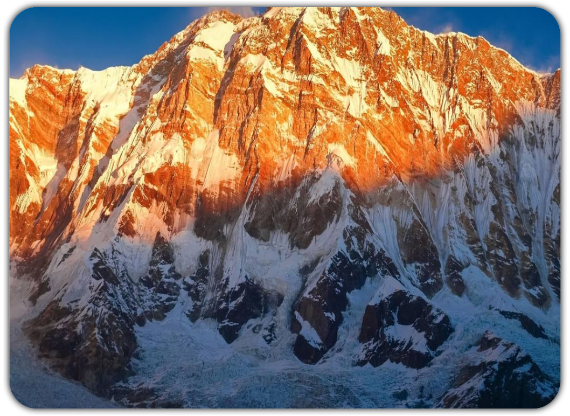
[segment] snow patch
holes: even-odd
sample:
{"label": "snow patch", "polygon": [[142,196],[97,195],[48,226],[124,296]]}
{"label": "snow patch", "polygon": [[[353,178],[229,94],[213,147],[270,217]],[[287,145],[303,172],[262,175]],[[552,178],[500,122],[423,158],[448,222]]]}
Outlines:
{"label": "snow patch", "polygon": [[98,105],[99,107],[97,118],[118,120],[119,117],[125,114],[129,111],[133,93],[132,84],[129,79],[129,73],[132,69],[128,67],[113,67],[100,71],[93,71],[86,68],[82,67],[77,71],[76,76],[81,83],[81,87],[86,93],[85,102],[94,106]]}
{"label": "snow patch", "polygon": [[406,348],[413,346],[415,350],[420,351],[425,351],[429,350],[427,347],[427,341],[424,335],[416,330],[412,325],[406,325],[397,324],[386,327],[384,331],[385,336],[399,342],[405,341]]}
{"label": "snow patch", "polygon": [[311,204],[321,198],[321,196],[330,194],[330,193],[341,179],[338,173],[333,169],[326,169],[322,174],[319,179],[311,188],[310,197],[307,203]]}
{"label": "snow patch", "polygon": [[212,23],[206,27],[200,30],[194,39],[195,44],[201,42],[207,45],[215,51],[223,51],[226,46],[234,34],[236,28],[233,23],[221,20],[219,20]]}
{"label": "snow patch", "polygon": [[310,345],[315,348],[321,348],[323,344],[318,334],[314,328],[306,321],[303,318],[296,310],[295,313],[295,317],[301,325],[300,335],[302,335],[308,343]]}
{"label": "snow patch", "polygon": [[390,56],[392,52],[392,48],[389,41],[384,34],[381,29],[378,29],[377,34],[377,49],[376,53],[381,55]]}
{"label": "snow patch", "polygon": [[239,61],[239,64],[245,66],[254,72],[258,71],[266,61],[267,58],[264,55],[260,54],[248,54]]}
{"label": "snow patch", "polygon": [[225,182],[232,182],[237,179],[238,179],[241,173],[241,167],[237,155],[231,153],[227,150],[220,148],[218,144],[219,136],[219,130],[214,130],[207,139],[210,149],[206,150],[206,153],[211,153],[211,156],[208,162],[203,183],[203,189],[208,189],[211,191],[218,192],[212,188],[214,188]]}
{"label": "snow patch", "polygon": [[333,61],[335,68],[340,74],[344,79],[347,86],[357,89],[360,89],[362,78],[362,67],[358,61],[341,58],[333,54]]}
{"label": "snow patch", "polygon": [[11,78],[9,80],[9,93],[10,101],[16,102],[21,108],[27,109],[26,90],[28,85],[28,81],[27,76],[19,79],[15,79]]}
{"label": "snow patch", "polygon": [[376,151],[386,158],[386,159],[391,160],[386,152],[384,148],[376,138],[372,134],[368,129],[366,132],[366,138],[369,143],[372,144]]}
{"label": "snow patch", "polygon": [[225,62],[223,58],[217,55],[217,54],[214,50],[206,48],[196,45],[192,45],[187,52],[187,56],[190,61],[198,61],[196,62],[204,61],[208,63],[212,63],[218,70],[222,71]]}
{"label": "snow patch", "polygon": [[328,147],[328,155],[334,155],[341,159],[343,163],[351,167],[356,167],[356,159],[354,158],[348,153],[343,145],[339,143],[329,143],[327,147]]}
{"label": "snow patch", "polygon": [[380,303],[383,299],[389,296],[398,291],[407,291],[405,287],[397,280],[391,276],[387,275],[383,277],[382,282],[372,299],[370,300],[369,305],[376,305]]}

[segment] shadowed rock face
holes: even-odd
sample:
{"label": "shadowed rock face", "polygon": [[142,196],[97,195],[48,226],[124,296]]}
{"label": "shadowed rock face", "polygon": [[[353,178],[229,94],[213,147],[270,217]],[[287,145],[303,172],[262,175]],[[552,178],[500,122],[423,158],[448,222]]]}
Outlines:
{"label": "shadowed rock face", "polygon": [[352,261],[343,253],[337,253],[333,258],[327,270],[319,279],[315,287],[306,295],[301,298],[296,308],[296,313],[309,325],[316,331],[320,339],[319,345],[312,345],[308,343],[304,335],[300,333],[302,329],[302,325],[296,317],[292,320],[291,331],[298,334],[294,347],[295,355],[303,362],[313,364],[320,360],[324,354],[336,343],[338,328],[342,320],[342,312],[346,308],[348,301],[346,295],[350,291],[363,285],[367,275],[363,265]]}
{"label": "shadowed rock face", "polygon": [[179,282],[182,276],[175,270],[174,264],[174,255],[173,250],[169,242],[158,232],[154,242],[148,273],[139,279],[139,295],[142,311],[137,317],[137,324],[143,326],[146,320],[163,320],[168,312],[173,309],[178,299],[180,292],[180,286]]}
{"label": "shadowed rock face", "polygon": [[432,297],[436,293],[442,288],[443,284],[440,270],[441,266],[437,254],[436,248],[429,234],[424,226],[416,219],[405,233],[399,234],[400,239],[399,244],[402,249],[402,258],[408,264],[414,264],[416,271],[416,275],[421,289],[428,297]]}
{"label": "shadowed rock face", "polygon": [[[368,277],[381,273],[395,272],[395,268],[382,253],[370,253],[366,262],[357,251],[350,251],[350,257],[340,252],[333,257],[328,268],[318,280],[314,288],[301,297],[295,308],[295,314],[292,320],[291,331],[298,334],[294,346],[295,355],[302,361],[309,364],[313,364],[319,361],[322,357],[337,341],[338,330],[343,321],[342,313],[347,308],[348,302],[347,294],[362,287]],[[302,331],[303,325],[308,325],[315,330],[319,338],[316,344],[308,342]],[[297,317],[302,318],[302,324]]]}
{"label": "shadowed rock face", "polygon": [[367,305],[363,319],[359,339],[363,346],[363,350],[358,361],[358,365],[369,363],[376,367],[389,360],[413,368],[423,368],[432,360],[437,350],[449,337],[453,331],[449,317],[432,306],[425,300],[417,296],[413,296],[405,290],[398,290],[374,303]]}
{"label": "shadowed rock face", "polygon": [[[318,277],[314,287],[305,290],[294,308],[294,313],[291,324],[291,331],[297,335],[294,345],[294,353],[303,363],[314,364],[320,360],[326,352],[332,348],[337,341],[339,328],[343,321],[342,313],[346,310],[348,303],[347,295],[353,291],[361,288],[368,278],[379,275],[398,276],[398,270],[384,250],[375,248],[367,238],[371,228],[357,200],[353,198],[347,208],[352,224],[344,229],[342,235],[342,240],[346,247],[347,253],[339,251],[333,256],[324,272]],[[304,324],[316,331],[319,339],[308,340],[303,329]]]}
{"label": "shadowed rock face", "polygon": [[136,292],[129,278],[119,277],[106,265],[104,256],[96,249],[91,253],[92,270],[89,302],[82,306],[62,307],[56,300],[52,301],[39,316],[27,322],[25,327],[31,338],[37,340],[42,355],[49,358],[58,370],[66,377],[80,381],[89,388],[102,395],[107,394],[109,385],[122,379],[133,353],[137,347],[134,326],[135,315],[137,308]]}
{"label": "shadowed rock face", "polygon": [[517,320],[521,323],[522,328],[534,337],[547,339],[548,337],[546,335],[543,327],[539,325],[527,316],[521,313],[509,311],[505,311],[499,310],[499,313],[508,319],[512,319]]}
{"label": "shadowed rock face", "polygon": [[[283,301],[283,294],[275,291],[267,290],[247,276],[235,286],[229,287],[227,280],[220,281],[218,285],[214,285],[219,292],[214,292],[215,296],[206,299],[211,277],[216,281],[216,276],[211,276],[209,267],[210,251],[205,251],[198,257],[199,266],[194,274],[184,279],[184,287],[192,301],[192,305],[186,314],[191,321],[195,322],[201,318],[213,318],[219,323],[218,330],[227,343],[231,343],[237,338],[243,325],[252,319],[259,318],[273,314]],[[273,335],[267,334],[267,340],[273,340]]]}
{"label": "shadowed rock face", "polygon": [[451,389],[443,398],[440,405],[444,407],[467,408],[541,408],[552,401],[557,391],[557,386],[543,373],[530,356],[515,345],[504,341],[493,334],[488,330],[474,347],[466,355],[466,359],[472,362],[461,369]]}
{"label": "shadowed rock face", "polygon": [[465,269],[462,265],[458,263],[454,256],[450,255],[448,258],[445,268],[446,282],[454,294],[461,297],[465,289],[465,284],[462,277],[461,272]]}
{"label": "shadowed rock face", "polygon": [[188,293],[193,302],[191,308],[187,311],[187,315],[192,322],[196,322],[201,315],[204,301],[208,288],[208,279],[210,276],[209,263],[210,251],[205,251],[200,254],[198,261],[198,266],[196,272],[191,276],[186,277],[183,282],[184,288]]}
{"label": "shadowed rock face", "polygon": [[284,297],[280,293],[267,291],[246,276],[244,281],[240,283],[231,290],[223,294],[219,299],[215,313],[215,317],[219,324],[218,329],[223,338],[229,343],[233,342],[237,337],[242,326],[251,319],[258,318],[271,313],[282,303]]}
{"label": "shadowed rock face", "polygon": [[147,320],[162,320],[167,312],[171,310],[178,299],[180,288],[177,282],[181,277],[172,264],[174,260],[172,248],[162,235],[157,234],[153,247],[148,274],[142,277],[136,285],[126,273],[116,274],[109,265],[113,260],[95,248],[90,256],[91,272],[89,283],[90,297],[84,306],[73,305],[64,308],[54,299],[38,317],[26,323],[27,332],[38,341],[41,353],[46,357],[51,358],[57,368],[67,377],[83,382],[86,386],[100,394],[107,394],[110,385],[122,379],[125,375],[131,358],[137,347],[134,324],[144,325]]}

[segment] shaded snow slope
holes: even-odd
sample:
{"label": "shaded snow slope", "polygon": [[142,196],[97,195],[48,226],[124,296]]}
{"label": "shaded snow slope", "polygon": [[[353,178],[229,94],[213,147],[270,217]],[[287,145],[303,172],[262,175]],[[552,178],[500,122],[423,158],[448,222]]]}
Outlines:
{"label": "shaded snow slope", "polygon": [[22,405],[31,408],[113,408],[120,407],[115,403],[98,397],[79,383],[66,380],[48,367],[45,362],[39,359],[37,350],[22,332],[21,325],[26,316],[24,311],[29,308],[27,304],[26,295],[28,294],[26,282],[10,279],[10,355],[9,360],[10,376],[10,388],[13,395]]}

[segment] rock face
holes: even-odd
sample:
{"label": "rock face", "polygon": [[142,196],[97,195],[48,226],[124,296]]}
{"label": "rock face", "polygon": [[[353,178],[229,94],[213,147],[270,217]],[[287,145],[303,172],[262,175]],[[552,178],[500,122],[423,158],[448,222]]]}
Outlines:
{"label": "rock face", "polygon": [[148,273],[140,278],[139,283],[139,290],[141,301],[142,313],[137,316],[137,324],[144,325],[145,320],[163,320],[168,312],[170,312],[175,306],[181,290],[180,283],[181,275],[175,269],[174,264],[174,253],[171,246],[160,233],[157,233],[153,246],[149,269]]}
{"label": "rock face", "polygon": [[543,373],[530,356],[515,345],[504,341],[492,333],[487,331],[472,350],[468,351],[466,355],[472,362],[461,369],[450,391],[446,394],[441,403],[444,407],[467,408],[540,408],[551,402],[553,398],[552,392],[554,389],[551,380]]}
{"label": "rock face", "polygon": [[547,338],[543,327],[539,325],[527,316],[521,313],[508,311],[499,311],[503,316],[509,319],[515,319],[519,321],[523,329],[536,338]]}
{"label": "rock face", "polygon": [[133,67],[70,71],[35,65],[20,79],[10,79],[10,240],[11,274],[35,282],[27,332],[60,371],[104,395],[128,374],[140,331],[181,316],[192,328],[207,324],[230,345],[267,357],[294,356],[297,363],[324,365],[333,360],[378,366],[388,361],[419,370],[434,364],[447,348],[464,352],[466,339],[454,332],[455,325],[482,335],[489,325],[476,317],[488,316],[507,338],[517,332],[538,350],[559,337],[560,275],[560,72],[539,76],[485,40],[454,32],[435,36],[408,25],[393,12],[375,8],[270,8],[262,15],[245,19],[223,10],[197,20]]}
{"label": "rock face", "polygon": [[366,307],[363,319],[359,340],[363,344],[363,351],[358,362],[359,365],[371,364],[376,367],[389,360],[413,368],[423,368],[430,362],[438,349],[449,337],[453,331],[449,318],[444,312],[435,308],[422,298],[417,296],[413,296],[408,292],[395,280],[388,277],[371,302]]}
{"label": "rock face", "polygon": [[27,323],[26,329],[32,339],[36,340],[41,354],[51,359],[55,365],[66,377],[83,382],[87,387],[100,394],[106,394],[109,385],[122,379],[131,358],[137,346],[134,330],[134,315],[137,310],[137,304],[133,286],[128,277],[124,276],[118,277],[106,263],[107,258],[95,248],[89,257],[92,273],[88,278],[89,294],[85,302],[65,302],[65,299],[53,299],[37,317]]}
{"label": "rock face", "polygon": [[244,282],[240,282],[228,293],[223,292],[214,311],[215,317],[219,323],[218,329],[223,338],[229,343],[233,342],[237,337],[242,326],[251,319],[259,318],[272,313],[278,308],[283,300],[283,295],[276,292],[266,292],[261,287],[246,276]]}

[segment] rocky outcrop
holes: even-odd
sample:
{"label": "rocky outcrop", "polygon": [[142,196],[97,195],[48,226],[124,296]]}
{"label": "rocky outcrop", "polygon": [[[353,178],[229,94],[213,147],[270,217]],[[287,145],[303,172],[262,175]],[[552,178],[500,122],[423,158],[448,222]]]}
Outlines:
{"label": "rocky outcrop", "polygon": [[[351,261],[346,254],[338,252],[333,258],[330,265],[317,282],[315,287],[302,296],[295,309],[295,313],[291,326],[291,331],[298,334],[294,346],[294,353],[303,362],[313,364],[319,361],[326,352],[336,343],[339,325],[342,321],[342,313],[348,304],[347,293],[354,289],[362,286],[367,276],[366,271],[361,263]],[[312,334],[316,332],[317,338]]]}
{"label": "rocky outcrop", "polygon": [[499,313],[503,316],[508,319],[518,320],[520,322],[523,329],[534,337],[539,338],[547,339],[544,328],[540,325],[539,325],[526,315],[518,312],[508,311],[499,310]]}
{"label": "rocky outcrop", "polygon": [[[210,251],[205,251],[199,256],[197,269],[194,274],[184,279],[184,287],[193,303],[185,313],[191,321],[195,322],[200,318],[214,318],[218,323],[218,331],[229,344],[236,340],[243,325],[252,319],[261,318],[274,314],[283,301],[283,294],[272,290],[267,290],[258,283],[246,275],[243,280],[230,287],[228,280],[219,281],[220,275],[210,276]],[[271,341],[274,336],[266,333],[270,328],[265,328],[264,333],[267,337],[266,341]],[[208,289],[210,284],[216,288],[212,297],[212,291]],[[218,284],[211,283],[210,279],[218,280]],[[205,299],[209,293],[209,299]]]}
{"label": "rocky outcrop", "polygon": [[217,303],[215,311],[212,312],[219,323],[218,330],[224,339],[229,343],[233,342],[238,336],[240,330],[245,323],[252,319],[262,317],[276,311],[283,300],[283,295],[277,292],[264,290],[261,286],[246,276],[243,282],[238,283],[232,290],[223,291]]}
{"label": "rocky outcrop", "polygon": [[180,292],[180,281],[182,277],[175,269],[174,264],[174,255],[173,250],[169,242],[158,232],[153,245],[152,254],[149,266],[149,272],[139,279],[139,297],[142,311],[138,315],[136,319],[138,325],[144,325],[146,320],[163,320],[168,312],[174,308],[178,299]]}
{"label": "rocky outcrop", "polygon": [[474,347],[464,355],[470,363],[461,369],[449,391],[442,399],[440,405],[444,407],[457,408],[540,408],[551,402],[556,394],[557,388],[551,380],[543,373],[530,356],[514,344],[507,342],[487,331]]}
{"label": "rocky outcrop", "polygon": [[161,234],[157,234],[153,247],[148,273],[135,284],[132,278],[124,271],[119,273],[111,266],[117,259],[95,248],[89,257],[90,265],[88,272],[89,296],[82,302],[71,302],[66,307],[63,299],[55,299],[35,318],[26,323],[26,331],[38,342],[41,354],[46,357],[67,377],[80,381],[93,390],[100,394],[106,395],[110,385],[123,379],[128,372],[130,361],[137,347],[135,324],[142,326],[149,320],[162,320],[173,307],[178,299],[180,289],[178,282],[181,277],[174,269],[172,248]]}
{"label": "rocky outcrop", "polygon": [[74,301],[68,306],[62,306],[62,299],[51,301],[39,316],[27,322],[25,327],[31,338],[37,341],[41,355],[49,359],[64,376],[82,382],[89,388],[102,395],[106,395],[110,385],[122,379],[125,375],[125,371],[137,346],[134,329],[135,319],[138,304],[135,290],[129,277],[116,275],[106,263],[107,259],[96,248],[89,257],[92,265],[89,283],[89,297],[86,303],[77,305]]}
{"label": "rocky outcrop", "polygon": [[343,321],[342,313],[346,310],[349,302],[347,296],[351,292],[361,288],[368,278],[379,275],[398,276],[398,270],[391,260],[382,249],[378,249],[371,244],[367,237],[371,229],[357,201],[353,199],[347,207],[348,215],[352,222],[343,231],[342,236],[346,251],[338,251],[327,264],[325,271],[317,277],[314,286],[306,288],[295,306],[291,324],[291,331],[297,335],[294,345],[294,353],[303,362],[310,364],[317,363],[330,348],[337,342],[338,330]]}
{"label": "rocky outcrop", "polygon": [[376,367],[389,360],[395,363],[401,363],[408,367],[419,369],[428,365],[435,355],[438,349],[449,337],[453,331],[449,317],[440,310],[436,309],[421,297],[411,295],[394,279],[386,276],[382,285],[371,302],[366,307],[359,337],[359,341],[363,346],[357,364],[362,366],[369,363]]}
{"label": "rocky outcrop", "polygon": [[184,289],[188,292],[189,296],[192,301],[192,305],[186,313],[190,320],[193,322],[197,321],[201,315],[204,307],[204,302],[208,288],[208,280],[210,276],[209,262],[210,258],[210,251],[203,251],[198,258],[198,266],[196,272],[191,276],[184,279],[183,283]]}

